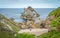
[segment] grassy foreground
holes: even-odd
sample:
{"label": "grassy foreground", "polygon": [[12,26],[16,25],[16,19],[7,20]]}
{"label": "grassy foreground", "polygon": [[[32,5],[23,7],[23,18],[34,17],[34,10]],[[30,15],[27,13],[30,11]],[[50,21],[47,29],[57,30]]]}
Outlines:
{"label": "grassy foreground", "polygon": [[35,35],[27,33],[19,33],[21,34],[16,34],[18,35],[14,38],[35,38]]}
{"label": "grassy foreground", "polygon": [[12,32],[0,31],[0,38],[14,38],[14,34]]}

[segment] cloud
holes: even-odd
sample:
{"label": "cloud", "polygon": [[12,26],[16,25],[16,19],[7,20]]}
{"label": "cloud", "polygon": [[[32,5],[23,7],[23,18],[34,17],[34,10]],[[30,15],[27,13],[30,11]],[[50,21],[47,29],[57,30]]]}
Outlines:
{"label": "cloud", "polygon": [[35,8],[37,7],[40,8],[49,8],[47,7],[52,8],[59,7],[60,5],[60,1],[54,0],[0,0],[0,8],[25,8],[23,7],[31,6]]}
{"label": "cloud", "polygon": [[4,8],[25,8],[29,6],[33,7],[34,8],[54,8],[58,7],[59,3],[58,5],[56,4],[57,5],[50,4],[46,4],[42,3],[44,4],[14,4],[6,6],[1,7]]}

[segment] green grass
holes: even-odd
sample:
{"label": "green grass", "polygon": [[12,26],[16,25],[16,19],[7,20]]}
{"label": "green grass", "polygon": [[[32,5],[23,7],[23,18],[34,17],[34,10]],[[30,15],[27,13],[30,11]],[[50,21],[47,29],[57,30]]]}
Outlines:
{"label": "green grass", "polygon": [[35,38],[35,35],[27,33],[19,33],[21,34],[16,34],[18,35],[14,38]]}
{"label": "green grass", "polygon": [[[15,38],[13,32],[3,31],[1,27],[3,27],[4,25],[3,23],[0,23],[0,24],[2,24],[2,25],[0,25],[0,38]],[[8,28],[6,30],[10,30]],[[3,25],[3,26],[2,26]]]}
{"label": "green grass", "polygon": [[14,37],[13,33],[9,32],[5,32],[4,31],[0,32],[0,38],[14,38]]}
{"label": "green grass", "polygon": [[55,18],[55,19],[51,21],[50,25],[51,27],[55,27],[60,26],[60,18],[58,17],[59,18]]}
{"label": "green grass", "polygon": [[54,31],[56,30],[51,30],[50,32],[42,34],[43,35],[38,36],[38,38],[60,38],[60,32]]}
{"label": "green grass", "polygon": [[60,17],[60,7],[59,7],[55,9],[48,14],[48,16],[55,15],[56,17]]}

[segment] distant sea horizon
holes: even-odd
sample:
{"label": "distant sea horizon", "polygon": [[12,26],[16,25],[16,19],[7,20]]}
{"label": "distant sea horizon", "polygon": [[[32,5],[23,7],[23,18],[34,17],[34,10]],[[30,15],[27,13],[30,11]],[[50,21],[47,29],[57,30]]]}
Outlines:
{"label": "distant sea horizon", "polygon": [[[24,10],[24,8],[0,8],[0,14],[6,15],[5,16],[9,19],[10,18],[14,18],[15,20],[15,22],[22,22],[23,21],[20,17],[21,14]],[[51,11],[55,9],[56,8],[34,8],[39,15],[40,13],[40,18],[44,20],[45,18],[46,20],[46,18]]]}

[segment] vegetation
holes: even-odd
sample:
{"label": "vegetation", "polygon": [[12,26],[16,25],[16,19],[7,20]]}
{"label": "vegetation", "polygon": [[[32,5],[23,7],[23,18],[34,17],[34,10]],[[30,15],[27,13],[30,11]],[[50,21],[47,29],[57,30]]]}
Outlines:
{"label": "vegetation", "polygon": [[14,34],[11,32],[0,31],[0,38],[14,38]]}
{"label": "vegetation", "polygon": [[55,18],[51,23],[51,27],[53,27],[60,26],[60,18]]}
{"label": "vegetation", "polygon": [[48,17],[54,15],[56,17],[54,18],[60,17],[60,7],[59,7],[55,9],[49,13]]}
{"label": "vegetation", "polygon": [[[8,25],[11,26],[14,31],[18,31],[19,29],[16,25],[15,23],[13,23],[8,19],[4,15],[0,14],[0,19],[6,27]],[[1,26],[4,26],[2,24],[0,24]],[[1,22],[0,22],[1,23]]]}
{"label": "vegetation", "polygon": [[50,24],[51,27],[56,27],[56,29],[60,29],[60,7],[52,11],[49,15],[52,15],[50,16],[55,15],[55,16],[54,20],[53,18]]}
{"label": "vegetation", "polygon": [[17,34],[15,38],[35,38],[35,35],[27,33],[19,33],[21,34]]}
{"label": "vegetation", "polygon": [[50,32],[42,34],[43,35],[38,36],[38,38],[60,38],[60,32],[58,32],[55,30],[51,30]]}
{"label": "vegetation", "polygon": [[[3,31],[1,27],[3,26],[0,26],[0,38],[15,38],[13,32]],[[10,29],[5,29],[8,30]],[[3,23],[2,25],[4,25]],[[1,24],[1,23],[0,22],[0,24]]]}
{"label": "vegetation", "polygon": [[[51,31],[47,33],[41,34],[43,35],[38,36],[38,38],[60,38],[60,7],[56,9],[49,13],[48,17],[52,16],[52,15],[56,16],[51,20],[51,24],[50,22]],[[52,29],[53,28],[55,27],[57,29]]]}

